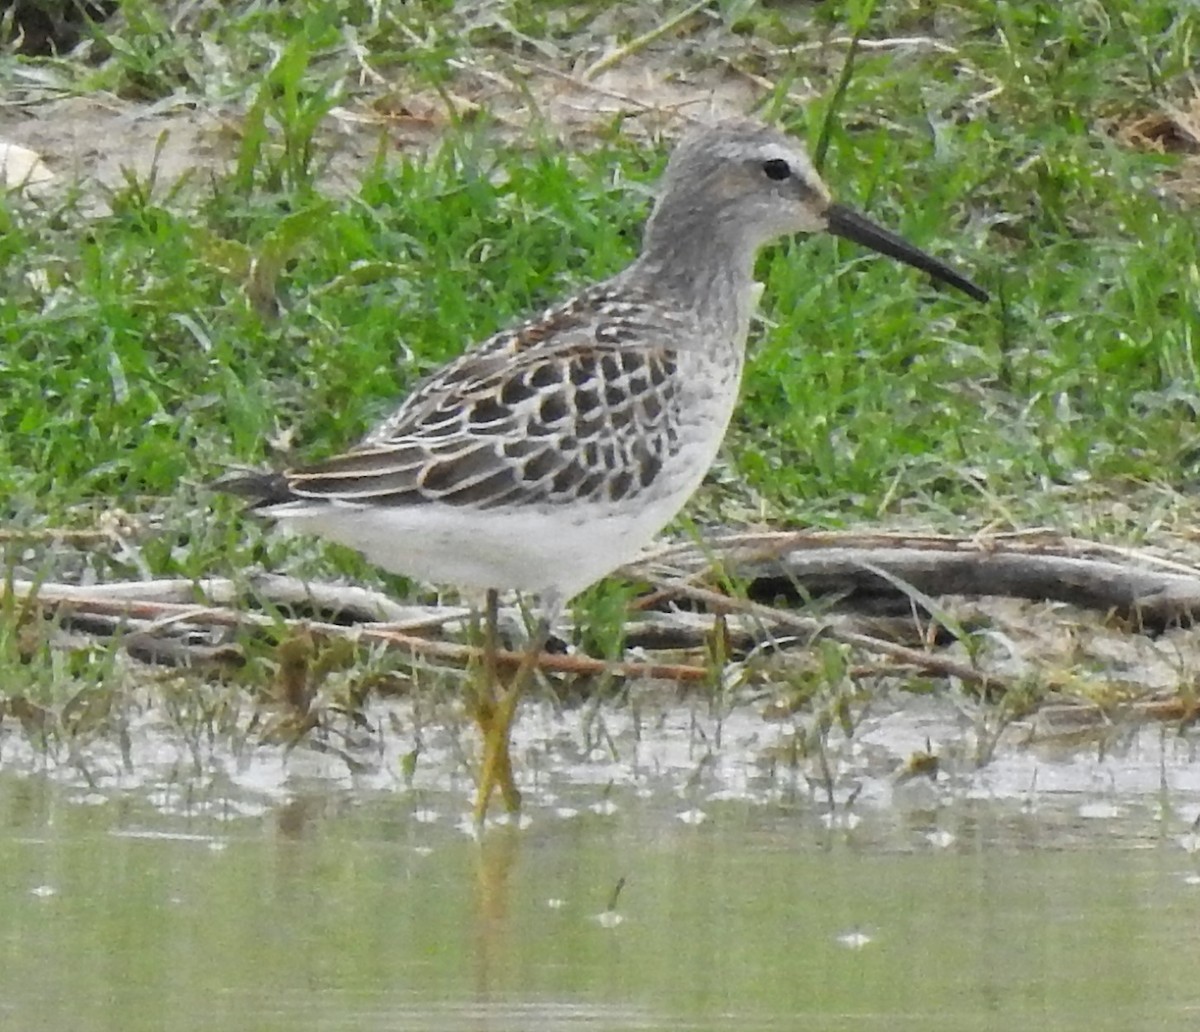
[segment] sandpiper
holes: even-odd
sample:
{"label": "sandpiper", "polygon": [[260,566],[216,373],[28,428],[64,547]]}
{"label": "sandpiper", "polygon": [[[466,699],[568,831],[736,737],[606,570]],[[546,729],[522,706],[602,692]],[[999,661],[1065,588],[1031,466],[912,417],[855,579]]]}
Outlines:
{"label": "sandpiper", "polygon": [[[737,119],[691,129],[675,148],[666,168],[639,256],[625,270],[474,346],[420,383],[393,413],[349,451],[324,461],[279,472],[227,474],[214,486],[252,499],[255,513],[356,549],[385,570],[487,596],[488,661],[470,707],[485,739],[474,814],[481,823],[497,787],[511,812],[521,804],[509,756],[509,737],[518,702],[561,606],[583,589],[634,558],[692,496],[718,452],[738,395],[749,325],[762,288],[752,278],[756,252],[774,239],[799,233],[827,231],[899,260],[983,302],[988,293],[951,267],[834,201],[797,141],[758,122]],[[498,590],[535,595],[542,614],[522,664],[504,687],[495,670],[495,601]]]}

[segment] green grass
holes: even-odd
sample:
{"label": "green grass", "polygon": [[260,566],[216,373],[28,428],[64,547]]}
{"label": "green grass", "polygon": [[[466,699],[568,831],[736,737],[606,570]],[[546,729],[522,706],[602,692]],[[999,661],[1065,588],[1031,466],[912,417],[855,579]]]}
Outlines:
{"label": "green grass", "polygon": [[[228,106],[235,139],[229,163],[180,183],[131,180],[107,198],[112,213],[96,216],[78,193],[42,200],[0,195],[0,521],[16,528],[89,524],[103,508],[156,513],[162,529],[145,545],[138,574],[222,574],[256,562],[283,570],[371,579],[378,576],[350,554],[309,541],[269,537],[199,486],[229,463],[281,462],[280,441],[312,457],[346,446],[426,371],[514,318],[622,265],[632,257],[667,145],[648,147],[607,116],[565,150],[547,113],[518,135],[491,119],[479,77],[447,62],[494,68],[519,81],[509,62],[524,58],[569,67],[573,53],[601,54],[590,19],[608,5],[587,2],[381,5],[346,0],[190,5],[179,23],[173,5],[137,1],[96,31],[82,56],[34,61],[0,54],[0,82],[21,82],[18,66],[53,74],[68,92],[108,91],[127,102],[181,97]],[[1111,500],[1132,496],[1181,501],[1200,468],[1200,380],[1193,351],[1200,304],[1196,221],[1160,186],[1179,158],[1129,148],[1115,129],[1165,103],[1186,103],[1199,18],[1173,2],[1003,3],[802,5],[728,1],[688,31],[779,88],[762,103],[809,140],[828,132],[825,175],[839,197],[964,268],[995,293],[990,306],[932,291],[915,272],[827,239],[797,240],[763,255],[764,310],[726,458],[691,510],[702,526],[761,511],[780,524],[838,526],[897,521],[971,530],[994,522],[1081,527],[1136,540],[1145,530],[1136,518],[1106,516]],[[333,106],[356,110],[411,93],[448,98],[440,150],[397,152],[386,127],[355,191],[333,190],[322,174],[335,145],[319,128]],[[928,45],[860,51],[845,90],[830,107],[846,46],[833,41],[858,27],[865,39],[934,35],[954,53]],[[670,38],[655,46],[659,61],[693,75],[712,69],[705,50]],[[648,29],[666,8],[629,6],[605,23],[624,40]],[[817,99],[801,110],[784,94],[812,81]],[[484,108],[469,113],[449,99],[475,90]],[[133,573],[117,559],[104,575]]]}

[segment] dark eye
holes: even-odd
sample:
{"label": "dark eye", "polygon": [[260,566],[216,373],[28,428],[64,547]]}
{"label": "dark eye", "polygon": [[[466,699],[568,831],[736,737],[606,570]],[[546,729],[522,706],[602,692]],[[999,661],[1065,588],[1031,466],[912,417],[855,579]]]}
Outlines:
{"label": "dark eye", "polygon": [[762,168],[764,173],[770,180],[781,181],[790,177],[792,173],[790,166],[786,160],[780,159],[770,159],[763,162]]}

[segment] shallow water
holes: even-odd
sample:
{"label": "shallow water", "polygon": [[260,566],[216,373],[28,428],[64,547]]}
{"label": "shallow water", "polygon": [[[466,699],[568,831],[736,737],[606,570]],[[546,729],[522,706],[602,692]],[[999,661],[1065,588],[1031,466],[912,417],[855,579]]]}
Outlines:
{"label": "shallow water", "polygon": [[[331,758],[261,749],[234,762],[216,752],[189,778],[164,741],[154,747],[163,762],[107,767],[101,753],[84,775],[77,758],[27,763],[11,735],[0,752],[0,957],[0,1027],[18,1029],[396,1029],[448,1030],[636,1029],[1195,1029],[1200,1021],[1200,982],[1194,973],[1200,914],[1200,796],[1188,741],[1147,728],[1090,757],[1011,750],[977,771],[906,783],[870,772],[947,717],[915,707],[864,726],[837,762],[858,769],[856,802],[831,808],[794,773],[767,772],[746,739],[775,734],[756,719],[726,721],[721,756],[699,764],[687,743],[696,714],[681,712],[640,733],[638,764],[581,764],[557,772],[549,759],[578,741],[578,721],[565,717],[529,788],[525,826],[492,826],[476,838],[464,822],[468,787],[345,774]],[[535,716],[522,724],[527,744],[553,729]],[[617,716],[610,721],[618,754],[624,741]]]}

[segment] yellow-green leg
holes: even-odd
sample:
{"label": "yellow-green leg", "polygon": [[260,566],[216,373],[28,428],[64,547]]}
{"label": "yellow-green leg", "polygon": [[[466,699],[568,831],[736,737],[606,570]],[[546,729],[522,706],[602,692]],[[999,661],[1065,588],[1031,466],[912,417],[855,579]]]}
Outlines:
{"label": "yellow-green leg", "polygon": [[532,675],[549,634],[549,618],[541,619],[519,666],[506,687],[502,686],[497,663],[498,639],[497,629],[498,611],[498,597],[496,591],[488,591],[485,609],[483,682],[477,689],[473,714],[483,737],[483,753],[474,812],[476,825],[483,825],[493,792],[498,788],[507,811],[513,813],[520,809],[521,796],[514,779],[510,751],[511,732],[521,696]]}

